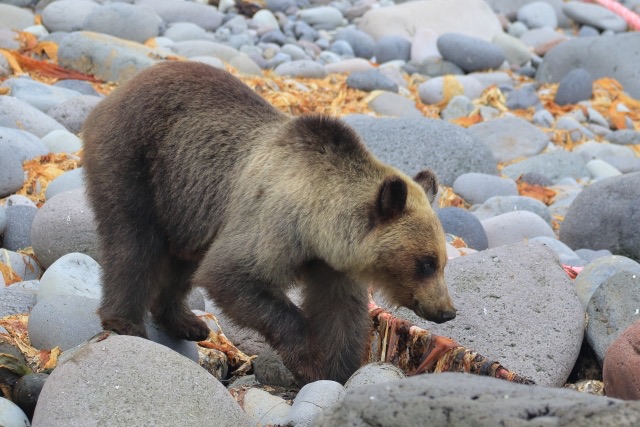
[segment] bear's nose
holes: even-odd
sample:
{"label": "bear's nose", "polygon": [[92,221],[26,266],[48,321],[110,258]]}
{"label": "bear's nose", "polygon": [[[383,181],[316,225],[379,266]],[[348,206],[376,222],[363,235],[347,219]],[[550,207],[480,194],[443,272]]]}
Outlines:
{"label": "bear's nose", "polygon": [[443,323],[453,319],[456,317],[456,311],[454,310],[448,310],[450,311],[446,311],[442,312],[441,317],[441,323]]}

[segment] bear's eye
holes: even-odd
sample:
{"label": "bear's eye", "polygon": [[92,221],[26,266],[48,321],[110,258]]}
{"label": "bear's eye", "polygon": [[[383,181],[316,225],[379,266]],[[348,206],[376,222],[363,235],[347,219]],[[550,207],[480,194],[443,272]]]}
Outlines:
{"label": "bear's eye", "polygon": [[417,260],[417,274],[419,278],[424,279],[431,277],[436,271],[436,261],[434,257],[430,256],[426,256]]}

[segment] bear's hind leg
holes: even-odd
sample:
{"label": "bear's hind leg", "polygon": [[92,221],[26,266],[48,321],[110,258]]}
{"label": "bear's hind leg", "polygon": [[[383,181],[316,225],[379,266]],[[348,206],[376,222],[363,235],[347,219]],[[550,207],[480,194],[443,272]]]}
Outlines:
{"label": "bear's hind leg", "polygon": [[371,324],[367,306],[368,302],[367,291],[363,285],[352,280],[345,275],[334,270],[322,261],[312,261],[302,271],[301,280],[303,284],[303,310],[309,321],[312,335],[324,352],[323,364],[324,368],[324,377],[344,384],[347,380],[362,364],[367,346]]}
{"label": "bear's hind leg", "polygon": [[166,332],[177,338],[193,341],[202,341],[208,337],[210,331],[207,325],[188,308],[186,302],[186,297],[191,288],[191,276],[194,270],[193,264],[171,257],[166,263],[167,271],[163,272],[159,278],[158,290],[152,302],[151,312],[156,322],[164,328]]}

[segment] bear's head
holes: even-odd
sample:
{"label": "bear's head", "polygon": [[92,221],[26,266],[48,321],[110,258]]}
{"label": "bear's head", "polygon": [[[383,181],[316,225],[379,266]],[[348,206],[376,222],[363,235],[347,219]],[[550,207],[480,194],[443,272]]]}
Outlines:
{"label": "bear's head", "polygon": [[437,192],[437,179],[431,171],[421,171],[413,180],[399,175],[387,176],[380,185],[375,202],[370,211],[370,230],[361,248],[366,251],[371,264],[366,267],[366,279],[382,292],[391,303],[409,308],[422,318],[439,323],[455,318],[456,312],[448,292],[444,277],[444,270],[447,260],[444,232],[439,220],[430,205]]}

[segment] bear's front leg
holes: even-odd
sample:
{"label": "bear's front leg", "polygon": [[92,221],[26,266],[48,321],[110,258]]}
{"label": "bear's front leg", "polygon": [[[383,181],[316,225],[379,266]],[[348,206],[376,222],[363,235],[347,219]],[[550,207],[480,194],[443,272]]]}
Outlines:
{"label": "bear's front leg", "polygon": [[281,288],[254,275],[252,261],[248,256],[244,257],[220,243],[216,248],[210,249],[195,274],[193,284],[204,288],[222,311],[240,326],[254,329],[264,336],[266,340],[281,356],[285,365],[301,384],[322,379],[321,352],[310,329],[308,320],[303,313],[286,295]]}
{"label": "bear's front leg", "polygon": [[367,347],[371,325],[367,307],[368,299],[366,286],[333,269],[322,261],[314,260],[306,265],[302,270],[299,278],[303,285],[303,311],[309,320],[312,335],[323,351],[323,378],[343,383],[362,365]]}

